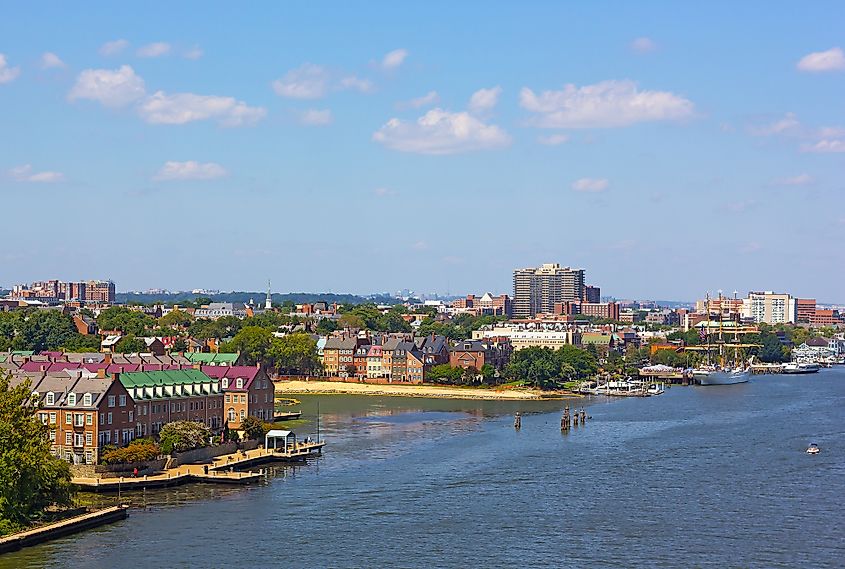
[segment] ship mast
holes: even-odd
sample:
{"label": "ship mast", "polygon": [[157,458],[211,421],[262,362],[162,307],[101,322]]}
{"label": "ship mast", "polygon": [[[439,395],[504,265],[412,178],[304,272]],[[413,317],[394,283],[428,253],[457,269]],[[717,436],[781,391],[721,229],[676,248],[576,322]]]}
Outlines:
{"label": "ship mast", "polygon": [[710,351],[711,347],[710,326],[710,304],[709,291],[706,294],[706,329],[707,351],[707,365],[709,366],[711,363],[711,355]]}
{"label": "ship mast", "polygon": [[724,358],[723,325],[723,302],[724,302],[721,289],[718,291],[719,297],[719,363],[720,367],[724,367]]}

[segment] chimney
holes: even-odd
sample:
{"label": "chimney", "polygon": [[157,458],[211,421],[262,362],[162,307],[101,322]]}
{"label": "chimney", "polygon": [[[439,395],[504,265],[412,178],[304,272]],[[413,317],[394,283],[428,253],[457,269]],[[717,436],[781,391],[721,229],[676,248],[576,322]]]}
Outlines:
{"label": "chimney", "polygon": [[113,380],[119,380],[120,374],[121,373],[113,373],[112,376]]}
{"label": "chimney", "polygon": [[105,377],[105,368],[100,367],[100,368],[97,369],[97,378],[100,379],[104,379]]}
{"label": "chimney", "polygon": [[106,365],[107,363],[107,365],[112,363],[112,354],[110,353],[106,353],[103,360]]}
{"label": "chimney", "polygon": [[47,368],[47,366],[42,364],[41,366],[40,364],[40,370],[41,372],[45,372]]}

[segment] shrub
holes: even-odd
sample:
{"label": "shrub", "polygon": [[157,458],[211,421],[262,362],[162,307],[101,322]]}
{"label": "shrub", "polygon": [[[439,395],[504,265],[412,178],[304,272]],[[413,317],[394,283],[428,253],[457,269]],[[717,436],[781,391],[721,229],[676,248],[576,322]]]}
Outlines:
{"label": "shrub", "polygon": [[161,449],[157,443],[147,439],[135,439],[126,447],[117,449],[106,452],[102,457],[102,461],[106,464],[119,464],[150,461],[156,459],[161,453]]}
{"label": "shrub", "polygon": [[171,454],[174,452],[182,452],[208,446],[211,435],[209,428],[202,423],[190,421],[178,421],[165,424],[159,434],[161,451],[166,454]]}

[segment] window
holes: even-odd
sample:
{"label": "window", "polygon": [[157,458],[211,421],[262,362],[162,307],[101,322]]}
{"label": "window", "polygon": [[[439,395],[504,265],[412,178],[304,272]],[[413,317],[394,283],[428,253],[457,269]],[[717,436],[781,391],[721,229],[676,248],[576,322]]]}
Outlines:
{"label": "window", "polygon": [[243,379],[241,378],[237,378],[236,381],[236,386],[238,389],[242,389],[243,387]]}
{"label": "window", "polygon": [[54,412],[50,412],[50,424],[56,424],[56,413]]}
{"label": "window", "polygon": [[65,444],[67,445],[71,445],[72,443],[72,433],[70,432],[66,432]]}
{"label": "window", "polygon": [[109,395],[108,398],[108,407],[114,407],[115,405],[115,396],[111,395]]}
{"label": "window", "polygon": [[72,423],[72,414],[70,413],[65,413],[65,421],[67,425],[71,425]]}
{"label": "window", "polygon": [[131,411],[129,411],[128,415],[128,419],[130,423],[133,422],[134,418],[134,413]]}
{"label": "window", "polygon": [[113,420],[113,416],[111,412],[109,412],[107,416],[107,422],[110,426],[112,424]]}
{"label": "window", "polygon": [[126,395],[122,394],[119,397],[119,403],[121,407],[125,407],[126,405]]}
{"label": "window", "polygon": [[226,403],[231,403],[231,395],[227,394],[226,397]]}
{"label": "window", "polygon": [[67,404],[70,406],[75,406],[76,404],[76,394],[72,392],[68,393],[67,400]]}
{"label": "window", "polygon": [[46,395],[46,405],[54,405],[55,403],[55,394],[52,392],[48,392]]}
{"label": "window", "polygon": [[56,437],[56,431],[54,430],[50,430],[50,435],[49,435],[51,443],[55,443]]}
{"label": "window", "polygon": [[80,447],[84,445],[84,435],[80,433],[78,433],[74,435],[74,446]]}
{"label": "window", "polygon": [[92,434],[91,432],[87,432],[85,435],[85,442],[86,446],[91,446],[92,444]]}
{"label": "window", "polygon": [[74,426],[81,427],[79,426],[84,426],[85,419],[85,415],[80,413],[78,413],[74,415]]}
{"label": "window", "polygon": [[91,406],[92,404],[92,395],[89,393],[85,393],[83,396],[83,405],[86,406]]}
{"label": "window", "polygon": [[228,411],[228,416],[227,414],[228,421],[234,421],[236,416],[234,408],[230,408]]}
{"label": "window", "polygon": [[86,413],[86,425],[92,425],[93,421],[93,415],[92,413],[88,413],[87,415]]}
{"label": "window", "polygon": [[221,381],[221,386],[223,389],[227,389],[228,387],[228,378],[222,378]]}
{"label": "window", "polygon": [[105,415],[104,413],[100,413],[99,416],[99,423],[100,425],[104,425],[105,423]]}
{"label": "window", "polygon": [[242,408],[240,411],[240,420],[243,421],[245,417],[245,412]]}

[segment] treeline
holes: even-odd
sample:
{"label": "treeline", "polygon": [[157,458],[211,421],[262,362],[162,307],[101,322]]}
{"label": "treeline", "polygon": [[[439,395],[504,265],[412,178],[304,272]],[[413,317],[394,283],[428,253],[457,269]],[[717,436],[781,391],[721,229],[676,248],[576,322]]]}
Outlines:
{"label": "treeline", "polygon": [[[246,303],[252,300],[262,305],[266,297],[266,291],[251,291],[222,293],[211,295],[201,295],[188,292],[172,293],[138,293],[118,292],[115,297],[116,302],[120,304],[134,304],[149,305],[153,304],[180,305],[194,304],[197,299],[206,300],[205,305],[209,302],[223,302]],[[275,293],[270,296],[275,306],[288,303],[291,305],[323,301],[328,303],[349,304],[353,305],[371,302],[390,304],[398,302],[395,298],[387,296],[381,296],[366,298],[358,295],[331,293]]]}
{"label": "treeline", "polygon": [[72,317],[59,310],[45,309],[27,309],[5,312],[0,312],[0,351],[17,350],[31,350],[36,352],[46,350],[85,351],[97,351],[101,345],[99,337],[80,334],[73,322]]}

